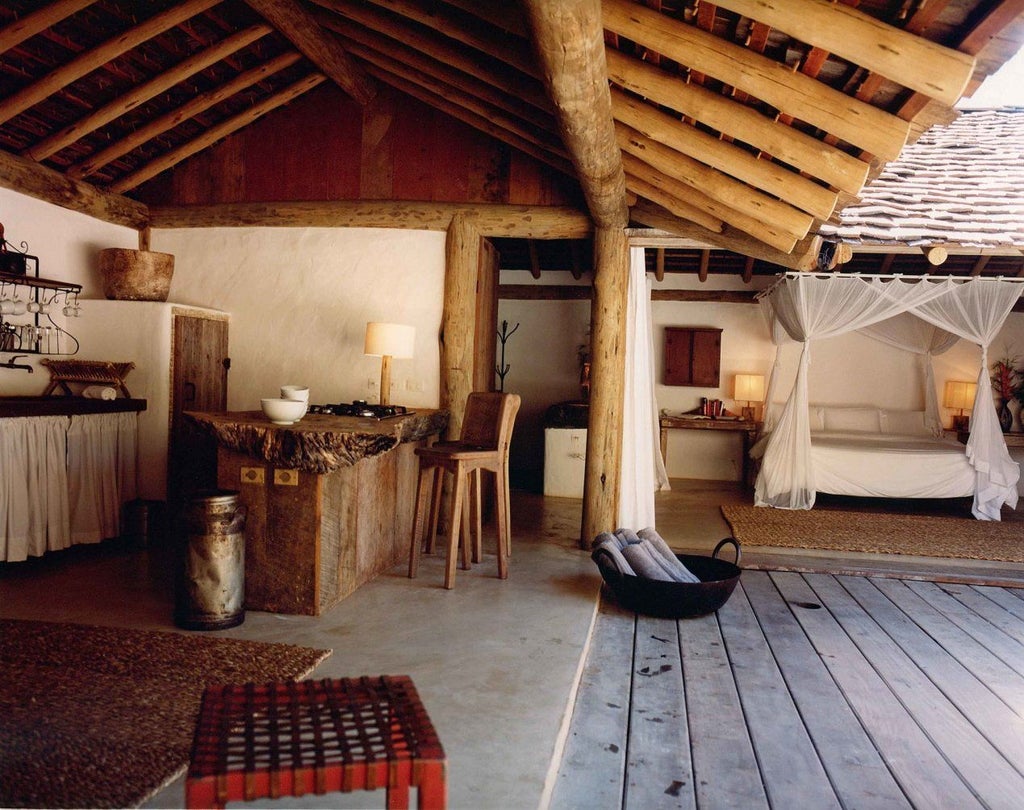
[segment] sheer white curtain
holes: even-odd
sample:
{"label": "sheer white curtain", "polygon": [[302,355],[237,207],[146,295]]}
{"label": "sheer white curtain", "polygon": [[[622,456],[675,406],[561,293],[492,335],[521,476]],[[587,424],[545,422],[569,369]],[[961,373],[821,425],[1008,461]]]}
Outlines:
{"label": "sheer white curtain", "polygon": [[972,513],[979,519],[1000,520],[1000,508],[1004,503],[1015,509],[1018,498],[1016,484],[1020,475],[1019,465],[1010,458],[996,415],[989,376],[988,348],[1005,321],[1024,288],[1020,282],[988,280],[988,283],[964,283],[957,286],[947,295],[921,305],[915,309],[915,314],[941,328],[972,341],[981,347],[981,364],[967,450],[967,454],[976,470],[976,488]]}
{"label": "sheer white curtain", "polygon": [[68,418],[63,416],[0,418],[0,560],[23,561],[29,556],[39,556],[50,550],[57,550],[70,546],[68,494],[65,456]]}
{"label": "sheer white curtain", "polygon": [[888,345],[917,354],[922,364],[922,381],[925,406],[925,423],[935,436],[943,434],[932,361],[932,357],[947,351],[960,340],[958,336],[907,312],[881,322],[862,328],[861,332]]}
{"label": "sheer white curtain", "polygon": [[[813,506],[815,496],[810,458],[810,436],[807,393],[807,371],[810,364],[810,341],[870,327],[907,311],[950,333],[973,341],[982,347],[982,363],[978,380],[978,391],[967,454],[976,472],[975,517],[998,520],[1001,504],[1016,505],[1019,467],[1010,459],[995,418],[994,406],[983,402],[989,388],[987,349],[1023,289],[1020,283],[993,279],[915,279],[795,274],[786,276],[762,298],[774,317],[773,336],[778,343],[777,329],[780,325],[791,338],[803,344],[794,388],[764,444],[762,468],[755,487],[756,504],[806,510]],[[946,339],[935,337],[936,347]]]}
{"label": "sheer white curtain", "polygon": [[941,283],[905,283],[899,279],[887,280],[855,276],[818,276],[807,274],[795,274],[784,278],[763,297],[771,307],[774,319],[792,339],[803,344],[794,386],[763,448],[762,467],[755,486],[755,504],[793,509],[810,509],[815,501],[810,453],[811,449],[807,376],[811,358],[811,340],[835,336],[866,327],[913,308],[917,304],[943,294],[949,285]]}
{"label": "sheer white curtain", "polygon": [[657,490],[670,488],[660,450],[658,412],[654,386],[653,335],[649,282],[647,278],[643,248],[630,248],[630,275],[628,287],[623,416],[622,469],[619,484],[618,526],[636,529],[655,526],[655,510],[654,495]]}
{"label": "sheer white curtain", "polygon": [[67,436],[68,453],[67,457],[71,534],[72,543],[94,543],[120,535],[120,504],[136,497],[136,455],[137,413],[113,413],[72,417]]}

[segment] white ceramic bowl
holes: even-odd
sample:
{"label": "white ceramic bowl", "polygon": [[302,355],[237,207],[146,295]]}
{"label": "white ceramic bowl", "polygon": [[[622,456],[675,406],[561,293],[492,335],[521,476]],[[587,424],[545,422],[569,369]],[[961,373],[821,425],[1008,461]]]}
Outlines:
{"label": "white ceramic bowl", "polygon": [[264,413],[272,423],[280,425],[290,425],[300,420],[306,414],[307,403],[302,400],[279,398],[265,398],[260,401]]}
{"label": "white ceramic bowl", "polygon": [[280,388],[280,394],[282,398],[292,400],[299,400],[308,403],[309,397],[309,388],[304,386],[292,385],[285,385]]}

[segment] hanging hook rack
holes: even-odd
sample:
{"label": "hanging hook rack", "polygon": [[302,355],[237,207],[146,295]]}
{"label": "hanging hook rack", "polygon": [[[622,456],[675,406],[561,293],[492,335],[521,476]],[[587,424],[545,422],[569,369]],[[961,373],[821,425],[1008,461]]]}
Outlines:
{"label": "hanging hook rack", "polygon": [[516,330],[521,326],[518,322],[510,331],[508,328],[508,321],[503,319],[501,327],[497,334],[499,340],[501,345],[501,356],[500,363],[494,368],[499,378],[499,391],[504,392],[504,380],[510,369],[510,364],[505,363],[505,346],[507,341]]}

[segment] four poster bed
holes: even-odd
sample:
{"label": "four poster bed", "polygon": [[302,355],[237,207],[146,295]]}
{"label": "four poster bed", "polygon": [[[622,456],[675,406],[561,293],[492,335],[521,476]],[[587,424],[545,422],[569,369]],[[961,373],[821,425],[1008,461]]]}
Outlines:
{"label": "four poster bed", "polygon": [[[755,505],[794,509],[811,509],[817,492],[863,496],[944,498],[974,496],[972,512],[977,519],[999,520],[1003,504],[1016,508],[1019,468],[1006,449],[990,392],[987,350],[1022,291],[1021,280],[969,278],[787,273],[758,297],[778,351],[787,339],[801,343],[800,361],[793,387],[783,405],[766,408],[764,434],[752,453],[762,458],[755,488]],[[856,331],[921,357],[925,411],[890,411],[879,408],[842,408],[815,406],[808,404],[808,376],[811,341]],[[943,437],[930,357],[946,350],[961,338],[975,342],[982,350],[970,435],[966,445]],[[766,394],[766,403],[776,402],[778,355]]]}

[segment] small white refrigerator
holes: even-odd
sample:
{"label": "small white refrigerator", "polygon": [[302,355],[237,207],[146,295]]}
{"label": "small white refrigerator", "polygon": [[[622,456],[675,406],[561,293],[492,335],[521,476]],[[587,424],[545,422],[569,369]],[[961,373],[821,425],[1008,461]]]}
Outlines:
{"label": "small white refrigerator", "polygon": [[544,496],[575,498],[583,499],[585,462],[587,439],[587,428],[559,428],[547,427],[545,431]]}

